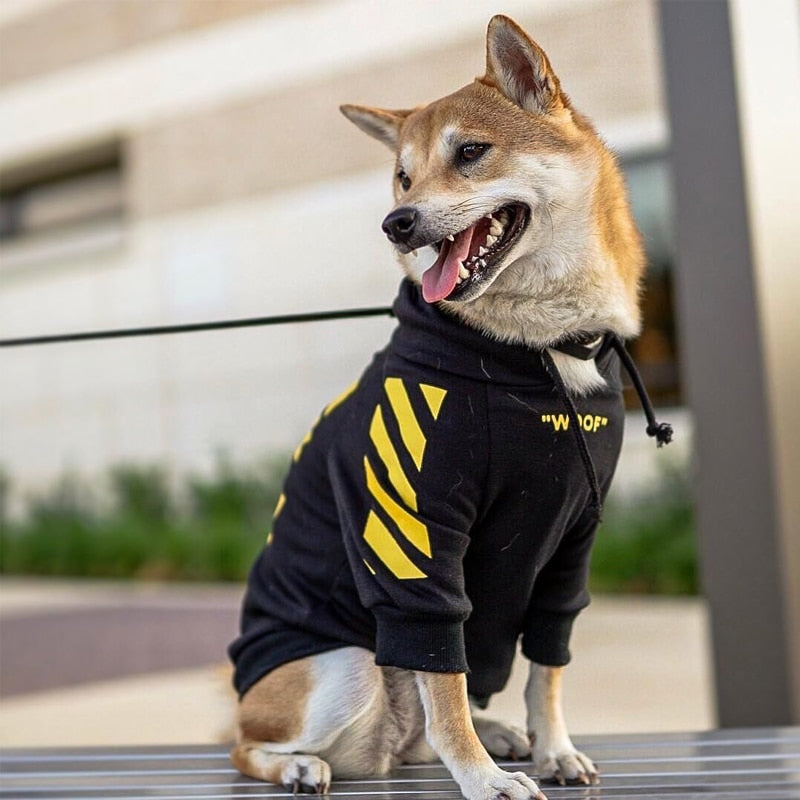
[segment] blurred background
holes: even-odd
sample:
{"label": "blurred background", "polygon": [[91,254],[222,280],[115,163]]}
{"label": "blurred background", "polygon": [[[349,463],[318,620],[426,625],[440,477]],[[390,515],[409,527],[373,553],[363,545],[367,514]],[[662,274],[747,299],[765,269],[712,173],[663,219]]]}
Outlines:
{"label": "blurred background", "polygon": [[[483,73],[485,25],[497,10],[512,15],[546,50],[566,90],[620,156],[649,255],[643,334],[631,348],[661,416],[675,425],[677,443],[657,452],[632,401],[625,450],[593,564],[593,588],[599,599],[577,631],[575,649],[591,653],[574,679],[573,728],[585,732],[706,728],[716,724],[707,610],[700,595],[692,497],[694,428],[682,376],[674,294],[676,259],[670,140],[657,6],[654,0],[507,0],[502,4],[473,0],[5,0],[0,9],[0,336],[9,337],[391,304],[401,275],[379,226],[390,205],[391,154],[351,126],[337,111],[342,102],[407,108],[450,92]],[[266,535],[288,456],[327,401],[348,386],[393,329],[391,319],[376,318],[256,329],[3,350],[0,375],[0,571],[0,745],[215,741],[225,734],[229,704],[224,647],[235,634],[240,583]],[[522,714],[514,693],[498,707],[510,716]]]}

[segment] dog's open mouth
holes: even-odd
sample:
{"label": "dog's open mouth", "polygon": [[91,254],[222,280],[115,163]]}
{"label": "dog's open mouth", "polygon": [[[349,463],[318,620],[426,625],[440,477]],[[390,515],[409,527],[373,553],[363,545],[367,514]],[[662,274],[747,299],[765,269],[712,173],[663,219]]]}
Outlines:
{"label": "dog's open mouth", "polygon": [[526,205],[518,204],[508,204],[482,218],[466,229],[451,235],[433,245],[439,252],[437,260],[422,276],[422,291],[424,299],[429,303],[445,300],[457,301],[471,294],[469,290],[477,284],[486,280],[500,265],[504,257],[517,240],[528,223],[530,212]]}

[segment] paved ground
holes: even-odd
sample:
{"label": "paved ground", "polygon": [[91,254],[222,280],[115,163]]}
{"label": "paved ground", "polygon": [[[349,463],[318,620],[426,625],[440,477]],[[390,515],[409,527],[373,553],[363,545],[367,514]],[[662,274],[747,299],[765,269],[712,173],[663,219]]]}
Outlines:
{"label": "paved ground", "polygon": [[[0,743],[1,747],[136,744],[203,744],[223,741],[228,734],[233,704],[224,650],[235,632],[241,589],[234,587],[4,580],[0,587]],[[576,624],[573,646],[575,661],[568,671],[565,685],[567,718],[576,733],[704,730],[714,726],[705,608],[701,601],[600,597]],[[521,659],[506,690],[491,701],[490,714],[520,723],[525,719],[520,697],[526,674]]]}
{"label": "paved ground", "polygon": [[27,615],[3,620],[0,636],[0,697],[113,679],[161,670],[188,668],[224,659],[221,647],[235,630],[237,615],[235,607],[207,609],[201,612],[188,608],[145,608],[133,606],[62,610],[54,613]]}

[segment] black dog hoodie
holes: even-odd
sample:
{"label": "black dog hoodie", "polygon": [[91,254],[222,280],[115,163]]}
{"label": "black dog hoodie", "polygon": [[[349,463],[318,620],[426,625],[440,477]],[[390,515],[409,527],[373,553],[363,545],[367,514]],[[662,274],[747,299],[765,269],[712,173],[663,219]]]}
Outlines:
{"label": "black dog hoodie", "polygon": [[520,636],[524,654],[538,664],[560,666],[569,662],[569,636],[575,616],[589,603],[586,585],[590,549],[597,523],[597,510],[573,423],[579,423],[603,498],[610,484],[621,446],[624,416],[617,354],[605,347],[595,361],[608,386],[575,402],[577,414],[570,416],[538,350],[495,341],[422,298],[418,287],[404,280],[393,310],[399,322],[387,348],[378,353],[357,383],[324,409],[315,426],[298,448],[275,513],[273,530],[250,574],[238,637],[230,648],[236,689],[243,695],[264,674],[288,661],[352,644],[375,651],[376,664],[424,671],[468,672],[469,693],[481,703],[505,686]]}

